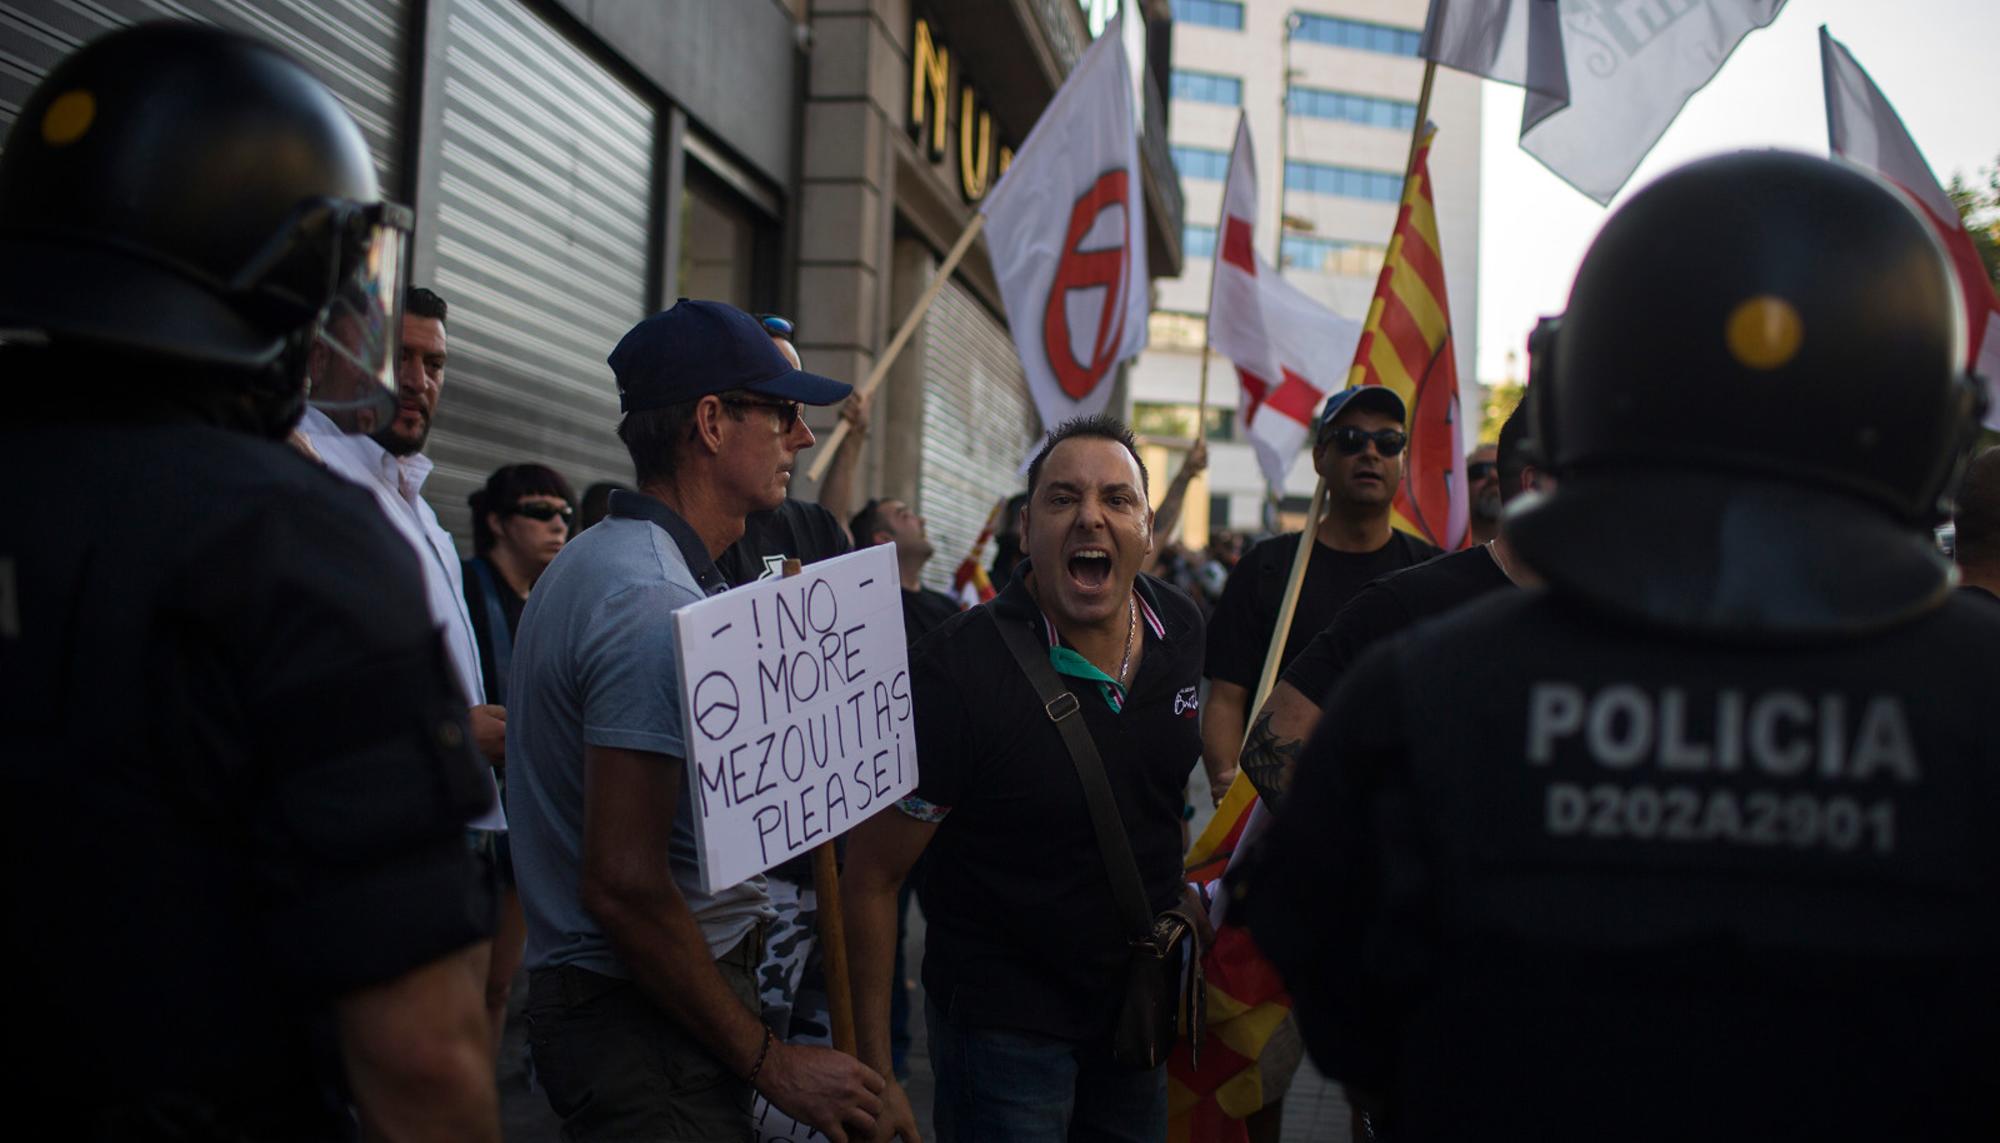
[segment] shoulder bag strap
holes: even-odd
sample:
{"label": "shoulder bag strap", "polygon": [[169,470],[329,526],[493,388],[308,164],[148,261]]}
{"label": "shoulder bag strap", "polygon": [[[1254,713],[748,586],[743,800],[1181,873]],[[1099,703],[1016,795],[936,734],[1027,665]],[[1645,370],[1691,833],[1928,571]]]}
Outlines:
{"label": "shoulder bag strap", "polygon": [[1096,835],[1115,900],[1136,940],[1150,933],[1153,920],[1127,834],[1117,808],[1099,753],[1081,714],[1079,700],[1062,683],[1048,659],[1047,650],[1022,624],[997,614],[991,616],[1011,652],[1043,702],[1045,713],[1060,731],[1082,783]]}

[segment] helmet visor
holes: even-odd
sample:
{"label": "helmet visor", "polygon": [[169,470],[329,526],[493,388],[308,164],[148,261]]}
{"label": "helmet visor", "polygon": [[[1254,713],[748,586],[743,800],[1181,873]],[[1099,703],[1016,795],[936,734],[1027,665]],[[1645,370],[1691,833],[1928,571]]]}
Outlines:
{"label": "helmet visor", "polygon": [[356,220],[356,256],[322,319],[316,337],[319,350],[309,402],[348,434],[371,434],[387,425],[395,412],[397,398],[396,351],[400,340],[402,305],[407,283],[408,211],[384,203]]}

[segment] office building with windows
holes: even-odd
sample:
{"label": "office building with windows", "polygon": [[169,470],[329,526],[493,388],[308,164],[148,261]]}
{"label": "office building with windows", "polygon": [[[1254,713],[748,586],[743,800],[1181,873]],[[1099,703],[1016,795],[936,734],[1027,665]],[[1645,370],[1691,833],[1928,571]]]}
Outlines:
{"label": "office building with windows", "polygon": [[[1267,261],[1279,262],[1287,279],[1344,317],[1365,320],[1397,212],[1423,71],[1417,51],[1427,0],[1173,0],[1170,154],[1179,174],[1185,207],[1182,274],[1158,282],[1149,348],[1130,370],[1131,417],[1144,438],[1161,488],[1181,460],[1175,442],[1193,433],[1219,211],[1238,115],[1247,114],[1257,158],[1259,191],[1258,249]],[[1440,128],[1430,162],[1456,342],[1462,406],[1478,411],[1472,385],[1476,346],[1481,81],[1443,68],[1435,79],[1428,116]],[[1238,440],[1234,420],[1238,391],[1233,365],[1217,356],[1209,364],[1209,472],[1190,493],[1180,537],[1197,544],[1213,528],[1257,532],[1266,527],[1265,485],[1249,445]],[[1283,527],[1298,528],[1315,481],[1308,455],[1295,460],[1280,504]]]}

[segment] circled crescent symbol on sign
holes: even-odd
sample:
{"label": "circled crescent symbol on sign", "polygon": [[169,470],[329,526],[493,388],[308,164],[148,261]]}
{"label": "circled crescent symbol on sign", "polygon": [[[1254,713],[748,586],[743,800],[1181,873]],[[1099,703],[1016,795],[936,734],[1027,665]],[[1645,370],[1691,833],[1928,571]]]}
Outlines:
{"label": "circled crescent symbol on sign", "polygon": [[740,695],[737,687],[727,674],[721,671],[711,671],[698,682],[694,690],[692,706],[696,725],[709,740],[720,740],[733,731],[739,719]]}
{"label": "circled crescent symbol on sign", "polygon": [[[1122,168],[1105,172],[1075,203],[1045,309],[1044,346],[1050,367],[1064,393],[1079,401],[1097,386],[1115,362],[1118,347],[1123,338],[1128,284],[1125,280],[1131,236],[1128,171]],[[1098,287],[1105,289],[1088,363],[1077,360],[1070,333],[1067,299],[1069,292]],[[1116,206],[1124,212],[1119,245],[1090,250],[1077,249],[1103,212]]]}

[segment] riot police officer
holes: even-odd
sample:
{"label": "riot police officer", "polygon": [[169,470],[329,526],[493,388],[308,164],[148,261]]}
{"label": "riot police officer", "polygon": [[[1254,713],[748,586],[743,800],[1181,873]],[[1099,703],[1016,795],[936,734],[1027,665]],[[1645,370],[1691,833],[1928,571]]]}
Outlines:
{"label": "riot police officer", "polygon": [[1312,1053],[1398,1139],[1626,1140],[1992,1137],[2000,938],[2000,737],[1990,731],[1993,680],[2000,677],[2000,619],[1958,594],[1928,535],[1977,425],[1980,389],[1965,372],[1964,321],[1948,262],[1924,221],[1888,186],[1854,169],[1799,155],[1758,152],[1702,161],[1661,178],[1610,218],[1583,261],[1564,316],[1538,333],[1532,437],[1557,486],[1510,509],[1504,533],[1550,585],[1477,603],[1370,652],[1336,690],[1246,897],[1252,931],[1291,986]]}
{"label": "riot police officer", "polygon": [[367,496],[279,444],[303,410],[305,352],[330,324],[369,383],[323,396],[343,418],[370,423],[390,408],[407,211],[382,201],[361,134],[331,94],[289,58],[251,39],[190,26],[151,25],[106,36],[63,61],[27,99],[0,155],[0,479],[15,497],[0,543],[0,944],[12,999],[0,1085],[10,1117],[48,1123],[65,1139],[346,1140],[362,1125],[385,1138],[498,1139],[479,987],[464,954],[491,929],[491,896],[466,852],[461,827],[487,796],[411,559]]}

